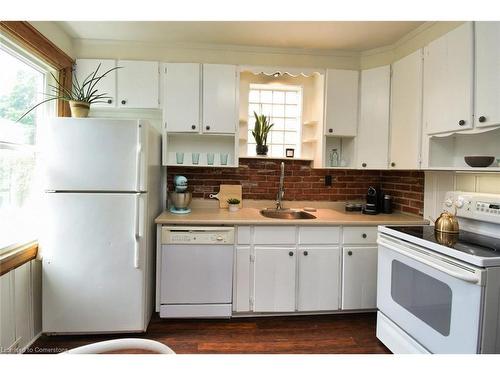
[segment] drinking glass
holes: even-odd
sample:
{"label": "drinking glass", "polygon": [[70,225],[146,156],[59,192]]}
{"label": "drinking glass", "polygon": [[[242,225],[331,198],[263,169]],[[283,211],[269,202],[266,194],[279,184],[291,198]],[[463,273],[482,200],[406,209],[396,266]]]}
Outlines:
{"label": "drinking glass", "polygon": [[183,164],[184,158],[184,153],[182,152],[176,152],[176,160],[177,164]]}
{"label": "drinking glass", "polygon": [[220,164],[223,165],[227,165],[228,158],[228,154],[226,153],[220,153]]}
{"label": "drinking glass", "polygon": [[214,163],[214,153],[207,153],[207,164],[209,165],[213,165]]}
{"label": "drinking glass", "polygon": [[192,153],[192,164],[196,165],[199,164],[199,158],[200,154],[198,153]]}

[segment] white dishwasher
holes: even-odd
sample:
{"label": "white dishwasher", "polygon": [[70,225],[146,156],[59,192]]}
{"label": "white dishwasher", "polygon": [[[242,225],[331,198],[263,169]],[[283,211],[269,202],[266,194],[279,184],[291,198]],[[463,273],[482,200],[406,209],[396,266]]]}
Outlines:
{"label": "white dishwasher", "polygon": [[194,317],[203,318],[230,317],[232,309],[232,292],[234,241],[234,227],[171,227],[163,226],[162,233],[160,284],[160,318],[190,318]]}

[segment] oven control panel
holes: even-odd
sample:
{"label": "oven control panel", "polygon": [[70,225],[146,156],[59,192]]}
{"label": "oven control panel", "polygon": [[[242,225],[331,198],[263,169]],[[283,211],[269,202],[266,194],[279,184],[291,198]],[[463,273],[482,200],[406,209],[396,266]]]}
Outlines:
{"label": "oven control panel", "polygon": [[475,193],[455,191],[446,192],[446,197],[443,208],[448,211],[454,213],[456,207],[456,216],[461,217],[495,223],[500,223],[500,195],[492,194]]}
{"label": "oven control panel", "polygon": [[162,244],[234,244],[234,228],[230,227],[173,227],[163,226],[161,236]]}

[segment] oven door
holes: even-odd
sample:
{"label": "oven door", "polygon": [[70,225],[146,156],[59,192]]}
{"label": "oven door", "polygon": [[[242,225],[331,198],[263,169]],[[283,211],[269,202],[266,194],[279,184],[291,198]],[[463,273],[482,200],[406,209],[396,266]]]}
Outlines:
{"label": "oven door", "polygon": [[432,353],[479,353],[481,307],[485,270],[481,269],[398,239],[379,233],[378,265],[377,308],[420,344]]}

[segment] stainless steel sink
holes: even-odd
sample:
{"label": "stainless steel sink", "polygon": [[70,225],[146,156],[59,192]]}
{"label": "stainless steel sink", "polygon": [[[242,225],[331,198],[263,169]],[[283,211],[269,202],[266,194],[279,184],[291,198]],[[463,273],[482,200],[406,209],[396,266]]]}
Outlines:
{"label": "stainless steel sink", "polygon": [[264,209],[260,211],[261,216],[262,215],[269,218],[284,219],[292,220],[297,219],[314,219],[317,217],[307,212],[288,209],[282,209],[278,210],[274,209]]}

